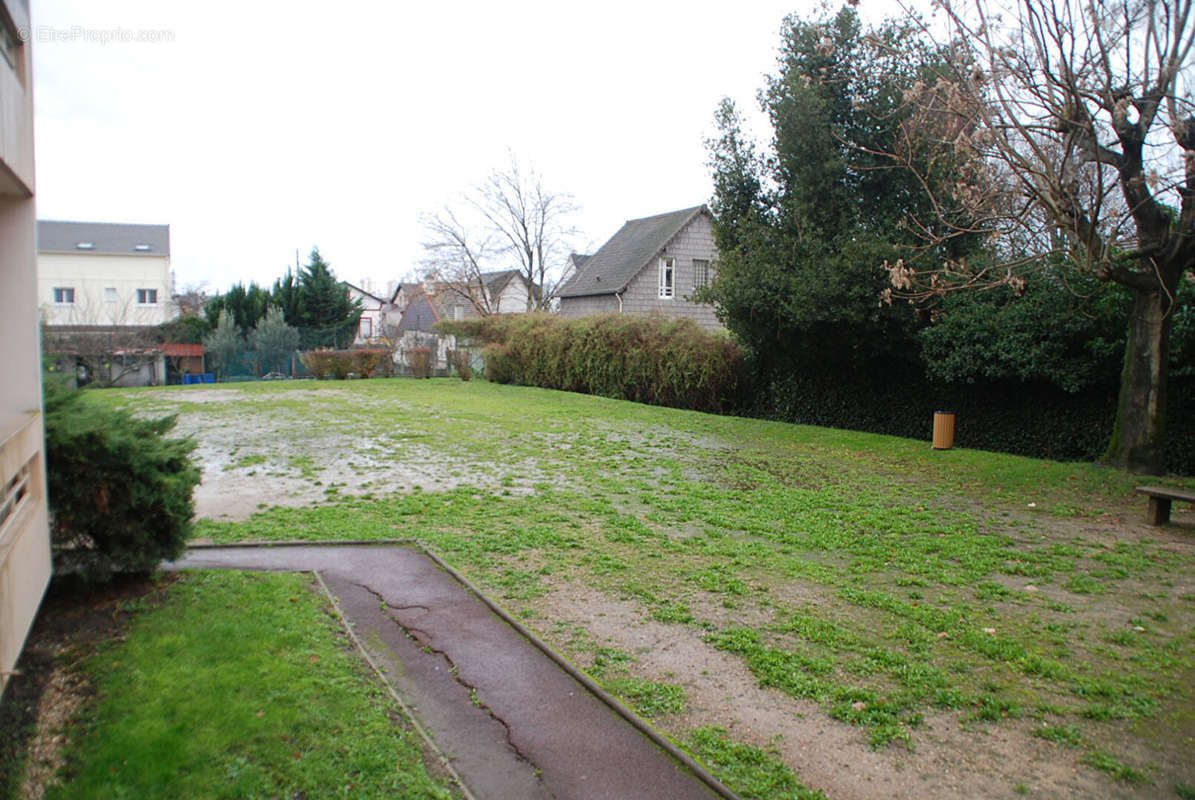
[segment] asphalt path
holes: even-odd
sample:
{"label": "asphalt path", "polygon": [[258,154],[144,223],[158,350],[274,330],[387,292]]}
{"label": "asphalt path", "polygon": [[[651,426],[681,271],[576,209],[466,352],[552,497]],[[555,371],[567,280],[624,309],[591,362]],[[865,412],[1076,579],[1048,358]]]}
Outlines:
{"label": "asphalt path", "polygon": [[194,548],[168,568],[316,571],[333,594],[357,639],[445,757],[470,795],[477,798],[512,799],[607,800],[715,798],[719,794],[615,711],[490,608],[464,584],[416,547],[395,545]]}

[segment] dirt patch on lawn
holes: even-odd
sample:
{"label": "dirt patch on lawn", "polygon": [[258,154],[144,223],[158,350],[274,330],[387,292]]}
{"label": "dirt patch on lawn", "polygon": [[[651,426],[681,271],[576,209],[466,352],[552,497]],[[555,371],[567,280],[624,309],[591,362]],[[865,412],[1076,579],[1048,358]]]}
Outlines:
{"label": "dirt patch on lawn", "polygon": [[[620,648],[636,658],[628,667],[633,676],[683,685],[690,699],[686,713],[654,721],[669,734],[679,738],[698,726],[717,725],[726,728],[735,739],[763,748],[775,748],[808,787],[822,789],[829,798],[869,800],[878,797],[917,800],[928,797],[1001,798],[1013,797],[1019,784],[1034,797],[1156,797],[1163,784],[1133,787],[1078,764],[1078,752],[1030,735],[1034,721],[1016,720],[993,724],[961,724],[958,713],[927,713],[924,725],[913,732],[912,750],[896,743],[880,750],[870,749],[866,730],[830,719],[816,702],[795,699],[775,690],[761,688],[740,657],[713,649],[696,627],[648,621],[633,601],[616,599],[581,584],[558,586],[534,604],[541,617],[587,629],[598,646]],[[567,634],[544,629],[539,633],[561,648],[567,648]]]}
{"label": "dirt patch on lawn", "polygon": [[[194,494],[197,518],[231,521],[243,521],[259,510],[272,506],[301,507],[346,496],[382,495],[414,491],[447,491],[463,485],[489,491],[502,486],[506,470],[516,467],[532,479],[544,479],[532,465],[512,465],[508,467],[445,453],[437,444],[403,439],[399,433],[379,440],[331,427],[317,429],[305,426],[283,412],[269,418],[255,417],[252,425],[233,419],[211,420],[198,415],[181,416],[176,430],[179,435],[193,436],[199,443],[194,455],[202,470],[202,479]],[[531,491],[525,485],[507,487],[514,494]]]}

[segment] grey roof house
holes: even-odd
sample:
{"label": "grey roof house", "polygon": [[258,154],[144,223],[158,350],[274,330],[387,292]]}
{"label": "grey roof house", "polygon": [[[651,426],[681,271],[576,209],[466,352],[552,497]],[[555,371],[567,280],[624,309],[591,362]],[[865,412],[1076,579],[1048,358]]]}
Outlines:
{"label": "grey roof house", "polygon": [[37,220],[37,241],[39,253],[75,253],[82,252],[114,255],[141,254],[170,255],[169,224],[135,224]]}
{"label": "grey roof house", "polygon": [[575,274],[560,290],[560,314],[568,318],[597,313],[662,314],[668,316],[691,318],[706,329],[720,328],[712,305],[696,302],[691,298],[697,288],[708,285],[712,277],[717,253],[713,235],[713,218],[708,208],[703,205],[663,214],[627,221],[617,233],[596,252],[584,260]]}

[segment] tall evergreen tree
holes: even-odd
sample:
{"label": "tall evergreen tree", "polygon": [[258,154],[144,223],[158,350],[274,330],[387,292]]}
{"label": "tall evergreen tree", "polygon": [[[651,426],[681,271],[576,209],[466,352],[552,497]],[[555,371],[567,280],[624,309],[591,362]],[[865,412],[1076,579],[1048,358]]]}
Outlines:
{"label": "tall evergreen tree", "polygon": [[270,304],[280,308],[287,323],[293,326],[299,326],[302,312],[300,299],[301,295],[298,284],[292,271],[289,267],[284,276],[275,280],[270,293]]}
{"label": "tall evergreen tree", "polygon": [[304,349],[320,347],[346,347],[351,344],[359,324],[362,311],[359,303],[350,299],[346,286],[335,278],[328,263],[323,259],[317,247],[313,247],[307,264],[301,269],[298,282],[300,330]]}
{"label": "tall evergreen tree", "polygon": [[242,336],[246,336],[264,315],[271,301],[270,293],[254,282],[250,282],[248,287],[240,283],[235,284],[225,293],[211,299],[204,307],[204,312],[212,329],[217,327],[221,312],[227,310],[231,315]]}

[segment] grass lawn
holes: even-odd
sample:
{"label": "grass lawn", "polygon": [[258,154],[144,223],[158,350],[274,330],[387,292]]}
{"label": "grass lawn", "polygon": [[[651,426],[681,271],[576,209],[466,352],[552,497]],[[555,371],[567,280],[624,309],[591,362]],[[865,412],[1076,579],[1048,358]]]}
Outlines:
{"label": "grass lawn", "polygon": [[86,674],[94,692],[68,728],[71,742],[60,783],[48,787],[47,798],[148,798],[371,797],[450,798],[450,791],[425,772],[419,735],[404,726],[395,703],[366,671],[307,574],[191,573],[172,583],[155,601],[138,600],[121,638],[109,640],[74,668]]}
{"label": "grass lawn", "polygon": [[[1185,512],[1169,530],[1146,528],[1134,476],[1082,464],[1063,464],[974,451],[931,452],[926,442],[663,409],[586,396],[447,379],[284,383],[107,392],[93,397],[150,413],[180,412],[180,430],[197,436],[208,479],[231,478],[262,510],[233,519],[201,521],[197,535],[216,541],[417,537],[431,546],[567,655],[729,779],[745,761],[762,758],[752,777],[732,779],[745,794],[800,797],[800,783],[783,790],[750,784],[776,767],[794,770],[804,784],[833,795],[865,788],[863,776],[840,776],[835,765],[852,760],[905,793],[1064,793],[1182,797],[1195,783],[1195,532]],[[717,763],[738,753],[737,767]]]}

